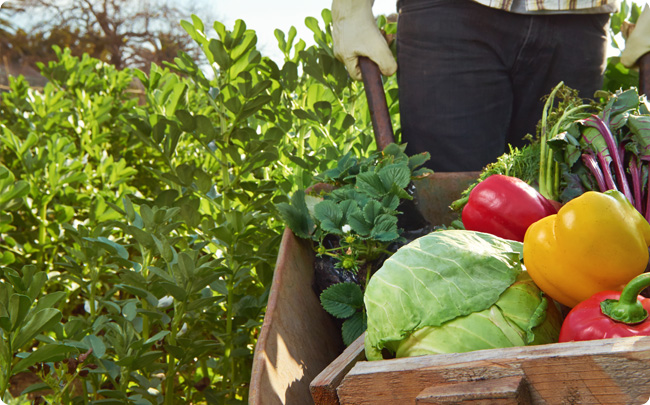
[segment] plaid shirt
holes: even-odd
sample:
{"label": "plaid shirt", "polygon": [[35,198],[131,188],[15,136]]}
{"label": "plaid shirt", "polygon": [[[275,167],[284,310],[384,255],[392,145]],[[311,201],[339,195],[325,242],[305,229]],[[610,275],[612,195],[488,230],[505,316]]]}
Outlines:
{"label": "plaid shirt", "polygon": [[[527,10],[532,12],[539,11],[556,11],[579,10],[598,8],[603,8],[613,12],[618,9],[619,0],[525,0],[526,8]],[[490,7],[510,10],[512,6],[513,0],[473,0]]]}

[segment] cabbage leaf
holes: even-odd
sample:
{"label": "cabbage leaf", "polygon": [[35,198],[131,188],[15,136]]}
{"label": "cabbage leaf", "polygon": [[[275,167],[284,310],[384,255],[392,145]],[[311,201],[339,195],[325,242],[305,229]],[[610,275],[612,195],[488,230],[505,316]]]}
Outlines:
{"label": "cabbage leaf", "polygon": [[[430,233],[402,247],[384,263],[369,281],[364,297],[367,314],[366,357],[370,360],[383,358],[381,351],[385,348],[394,353],[399,350],[401,355],[413,355],[439,352],[458,352],[485,348],[523,345],[536,340],[532,330],[544,322],[548,305],[541,295],[541,291],[531,282],[527,282],[504,294],[515,282],[524,270],[520,261],[523,245],[519,242],[504,239],[485,233],[462,230],[445,230]],[[417,347],[417,340],[429,340],[424,335],[435,336],[435,344],[442,347],[426,349],[422,352],[409,346]],[[473,344],[469,335],[477,335]],[[502,298],[504,306],[495,305]],[[556,328],[551,328],[551,336]]]}

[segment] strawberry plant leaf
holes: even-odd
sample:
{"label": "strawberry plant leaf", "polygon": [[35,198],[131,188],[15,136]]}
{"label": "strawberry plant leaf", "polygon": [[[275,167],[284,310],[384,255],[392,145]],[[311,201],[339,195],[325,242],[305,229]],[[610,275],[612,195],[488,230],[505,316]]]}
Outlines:
{"label": "strawberry plant leaf", "polygon": [[398,164],[391,164],[380,169],[377,175],[381,180],[384,189],[389,190],[394,186],[401,189],[407,187],[410,181],[411,172],[408,167],[409,166]]}
{"label": "strawberry plant leaf", "polygon": [[279,211],[280,215],[287,226],[293,231],[296,236],[303,238],[309,238],[311,234],[314,224],[309,212],[305,199],[305,194],[303,190],[298,190],[292,195],[290,203],[279,203],[275,205]]}
{"label": "strawberry plant leaf", "polygon": [[359,173],[356,180],[356,186],[360,191],[365,193],[371,196],[383,196],[390,189],[385,187],[380,177],[377,173],[371,172],[365,172],[363,173]]}
{"label": "strawberry plant leaf", "polygon": [[353,343],[356,339],[362,335],[367,328],[366,315],[362,312],[355,312],[352,316],[344,321],[341,329],[343,341],[346,346],[348,346]]}
{"label": "strawberry plant leaf", "polygon": [[343,225],[343,212],[339,206],[334,202],[330,200],[324,200],[314,206],[314,215],[317,220],[320,221],[320,226],[324,231],[339,235],[343,233],[341,229]]}
{"label": "strawberry plant leaf", "polygon": [[371,233],[371,237],[380,241],[389,242],[398,239],[400,235],[398,231],[397,223],[398,221],[397,217],[392,215],[387,214],[383,214],[376,218],[375,223],[373,229]]}
{"label": "strawberry plant leaf", "polygon": [[337,318],[344,319],[354,315],[359,309],[363,307],[363,294],[359,285],[355,283],[347,282],[332,285],[321,293],[320,300],[323,307],[326,311]]}

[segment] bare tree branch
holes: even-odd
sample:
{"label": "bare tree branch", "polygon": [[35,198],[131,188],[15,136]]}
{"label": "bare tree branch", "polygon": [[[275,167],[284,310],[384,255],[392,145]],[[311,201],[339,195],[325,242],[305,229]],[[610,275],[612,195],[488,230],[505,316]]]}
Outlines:
{"label": "bare tree branch", "polygon": [[[13,40],[24,42],[9,44],[12,38],[0,38],[0,48],[5,52],[10,51],[10,58],[39,60],[39,56],[36,51],[41,52],[40,59],[54,55],[46,50],[47,55],[43,55],[43,46],[53,40],[63,40],[67,42],[58,44],[63,47],[68,46],[73,50],[73,54],[87,53],[112,64],[119,68],[132,67],[147,69],[150,64],[173,59],[178,51],[184,51],[195,57],[199,57],[198,47],[185,32],[180,25],[180,19],[189,19],[192,13],[198,13],[205,19],[210,13],[195,7],[179,6],[172,0],[21,0],[22,7],[14,12],[29,17],[20,20],[28,21],[21,29],[21,35],[14,36]],[[42,44],[33,43],[38,39]]]}

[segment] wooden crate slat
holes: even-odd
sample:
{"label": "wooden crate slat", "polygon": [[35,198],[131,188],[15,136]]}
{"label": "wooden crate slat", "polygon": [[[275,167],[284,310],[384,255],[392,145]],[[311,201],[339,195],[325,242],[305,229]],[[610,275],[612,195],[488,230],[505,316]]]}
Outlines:
{"label": "wooden crate slat", "polygon": [[466,353],[436,355],[378,361],[358,361],[343,380],[337,391],[341,404],[370,404],[375,403],[390,404],[411,403],[428,387],[455,383],[488,381],[523,375],[530,389],[530,396],[533,404],[558,404],[563,403],[586,404],[594,403],[611,404],[643,404],[650,399],[650,337],[634,337],[596,341],[563,343],[535,346],[485,350]]}

